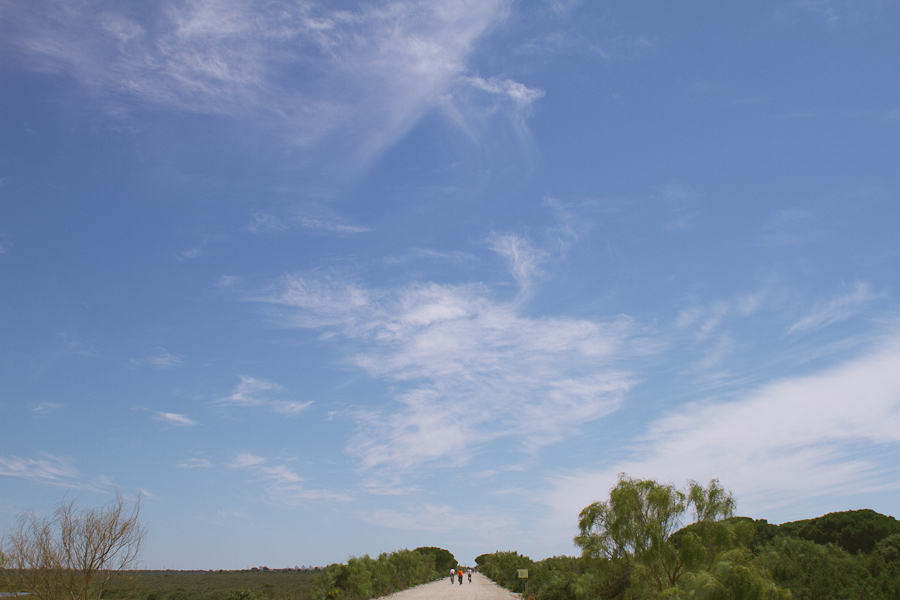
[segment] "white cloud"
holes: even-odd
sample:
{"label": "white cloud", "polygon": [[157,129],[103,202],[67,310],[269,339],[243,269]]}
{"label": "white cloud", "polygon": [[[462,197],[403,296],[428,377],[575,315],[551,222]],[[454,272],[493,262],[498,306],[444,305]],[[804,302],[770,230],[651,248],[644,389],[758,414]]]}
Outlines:
{"label": "white cloud", "polygon": [[212,468],[212,463],[208,459],[202,458],[192,458],[177,465],[182,468]]}
{"label": "white cloud", "polygon": [[464,80],[474,87],[486,92],[493,94],[505,96],[522,105],[528,105],[540,98],[544,96],[544,91],[529,88],[523,84],[510,80],[502,80],[495,78],[486,79],[479,77],[464,77]]}
{"label": "white cloud", "polygon": [[531,290],[533,279],[541,274],[541,265],[547,258],[547,253],[534,247],[527,238],[514,235],[497,235],[490,240],[491,247],[494,251],[508,259],[510,271],[517,282],[523,295],[528,295]]}
{"label": "white cloud", "polygon": [[240,376],[240,381],[235,390],[231,395],[219,399],[217,403],[221,404],[252,407],[262,405],[268,402],[263,392],[273,391],[271,390],[279,391],[283,389],[280,385],[263,380],[245,376]]}
{"label": "white cloud", "polygon": [[321,231],[331,233],[348,234],[363,233],[373,231],[369,228],[363,226],[347,224],[340,218],[335,215],[331,215],[324,213],[309,213],[307,214],[299,214],[294,218],[303,228],[316,231]]}
{"label": "white cloud", "polygon": [[15,477],[60,485],[74,485],[82,475],[74,466],[71,459],[47,454],[43,454],[41,458],[35,459],[23,458],[16,456],[0,456],[0,475]]}
{"label": "white cloud", "polygon": [[480,533],[496,531],[501,532],[514,528],[517,524],[515,520],[507,515],[495,513],[489,514],[482,513],[476,514],[469,512],[461,513],[446,505],[435,505],[426,503],[412,510],[404,511],[393,509],[378,509],[363,513],[362,518],[370,523],[384,527],[403,530],[442,532],[464,530]]}
{"label": "white cloud", "polygon": [[346,223],[341,217],[321,209],[308,209],[301,212],[296,212],[293,216],[284,218],[266,213],[255,213],[248,230],[254,233],[273,231],[278,232],[285,231],[293,226],[316,232],[340,234],[353,234],[369,232],[373,230],[364,226]]}
{"label": "white cloud", "polygon": [[63,408],[63,405],[61,404],[49,402],[42,402],[36,406],[32,409],[35,414],[42,415],[50,414],[58,411]]}
{"label": "white cloud", "polygon": [[812,375],[776,381],[747,393],[737,400],[721,403],[712,400],[680,409],[652,424],[643,440],[634,447],[634,457],[595,471],[584,471],[561,476],[553,481],[555,491],[546,498],[560,523],[569,522],[590,502],[607,498],[621,471],[635,477],[682,483],[689,479],[704,481],[717,477],[736,494],[742,514],[768,514],[776,508],[793,507],[820,495],[852,495],[900,487],[896,457],[900,444],[900,337],[896,337],[881,350]]}
{"label": "white cloud", "polygon": [[629,319],[606,322],[561,318],[530,318],[520,313],[520,305],[494,301],[483,286],[423,284],[392,290],[365,289],[339,278],[313,278],[286,275],[278,292],[257,299],[275,307],[274,315],[284,326],[318,329],[331,336],[339,335],[351,343],[350,360],[374,379],[392,383],[395,403],[385,407],[363,406],[354,413],[359,429],[348,448],[367,467],[384,467],[391,470],[417,469],[426,463],[459,464],[494,440],[513,437],[525,451],[559,441],[585,423],[616,410],[621,398],[634,381],[618,364],[621,359],[646,351]]}
{"label": "white cloud", "polygon": [[266,462],[265,459],[246,452],[244,452],[239,454],[229,466],[232,468],[246,468],[259,466]]}
{"label": "white cloud", "polygon": [[278,505],[295,505],[303,501],[318,500],[325,500],[346,502],[351,499],[343,494],[324,489],[318,489],[308,488],[302,485],[304,478],[284,464],[270,466],[268,459],[242,451],[228,467],[249,471],[260,481],[267,492],[269,501]]}
{"label": "white cloud", "polygon": [[312,401],[303,402],[276,400],[270,397],[271,392],[280,392],[284,389],[281,385],[264,380],[246,376],[239,376],[240,381],[231,395],[217,399],[216,404],[224,406],[255,407],[265,407],[282,414],[295,415],[303,411],[311,405]]}
{"label": "white cloud", "polygon": [[[28,67],[73,76],[105,99],[131,100],[165,109],[223,115],[263,115],[296,143],[307,147],[333,135],[351,144],[347,164],[366,163],[405,133],[425,112],[444,102],[466,70],[466,61],[477,39],[506,16],[510,0],[449,0],[435,4],[403,0],[364,5],[356,10],[337,9],[322,1],[258,3],[229,0],[198,0],[162,3],[157,10],[130,13],[120,5],[103,6],[87,0],[45,0],[24,5],[3,4],[9,41],[20,50]],[[485,91],[521,102],[530,102],[536,93],[521,84],[503,80],[473,78]]]}
{"label": "white cloud", "polygon": [[209,238],[203,238],[199,244],[191,248],[175,253],[175,257],[180,261],[186,260],[190,260],[209,255],[211,251],[209,246],[210,240]]}
{"label": "white cloud", "polygon": [[159,369],[166,369],[183,365],[184,363],[184,356],[174,355],[161,347],[156,354],[140,359],[131,359],[128,364],[133,367],[146,364]]}
{"label": "white cloud", "polygon": [[255,233],[270,231],[280,232],[288,229],[288,225],[280,218],[274,215],[266,213],[254,213],[252,217],[252,221],[248,228],[249,231]]}
{"label": "white cloud", "polygon": [[823,328],[836,322],[844,320],[856,315],[876,297],[865,283],[857,281],[851,292],[816,304],[811,312],[792,325],[788,330],[789,333]]}
{"label": "white cloud", "polygon": [[825,232],[814,225],[815,215],[806,210],[798,209],[787,209],[779,212],[776,216],[762,231],[761,238],[762,245],[775,248],[793,246],[801,246],[815,241],[819,241],[825,237]]}
{"label": "white cloud", "polygon": [[198,423],[182,414],[161,412],[156,412],[156,418],[172,425],[181,426],[194,426]]}

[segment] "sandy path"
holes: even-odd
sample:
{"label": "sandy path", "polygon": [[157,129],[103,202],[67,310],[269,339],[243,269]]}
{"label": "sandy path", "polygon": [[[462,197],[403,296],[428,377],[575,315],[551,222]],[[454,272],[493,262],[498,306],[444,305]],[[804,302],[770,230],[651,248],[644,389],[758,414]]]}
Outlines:
{"label": "sandy path", "polygon": [[437,581],[392,594],[383,598],[393,600],[521,600],[521,595],[513,593],[495,584],[485,576],[475,573],[472,578],[472,584],[468,583],[465,573],[462,585],[449,583],[449,576]]}

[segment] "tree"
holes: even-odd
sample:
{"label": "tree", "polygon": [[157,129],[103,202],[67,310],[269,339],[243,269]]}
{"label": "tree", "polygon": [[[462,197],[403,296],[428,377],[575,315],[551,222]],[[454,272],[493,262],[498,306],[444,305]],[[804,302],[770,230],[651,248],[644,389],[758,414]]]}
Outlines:
{"label": "tree", "polygon": [[733,513],[735,502],[714,478],[706,488],[695,482],[690,482],[688,493],[652,480],[633,479],[622,473],[619,477],[619,482],[610,492],[609,502],[595,502],[584,509],[579,516],[580,534],[574,540],[586,558],[604,558],[608,560],[632,562],[639,568],[638,575],[646,576],[659,591],[675,586],[686,569],[700,562],[707,554],[703,541],[706,535],[690,533],[682,537],[679,544],[673,543],[672,536],[680,527],[683,515],[689,508],[693,509],[697,523],[711,524]]}
{"label": "tree", "polygon": [[448,569],[456,566],[457,562],[453,554],[446,549],[435,547],[420,547],[415,549],[415,552],[425,555],[430,555],[434,557],[434,570],[442,577],[445,575]]}
{"label": "tree", "polygon": [[694,480],[689,482],[688,504],[694,509],[695,523],[712,522],[732,516],[736,505],[731,493],[724,490],[717,479],[712,479],[706,488]]}
{"label": "tree", "polygon": [[42,518],[30,512],[19,516],[16,529],[4,536],[2,545],[7,561],[4,576],[10,589],[24,591],[41,600],[91,600],[99,598],[113,571],[131,568],[137,558],[145,532],[139,520],[141,502],[139,498],[129,504],[117,490],[115,500],[98,508],[78,508],[74,501],[60,503],[51,517]]}

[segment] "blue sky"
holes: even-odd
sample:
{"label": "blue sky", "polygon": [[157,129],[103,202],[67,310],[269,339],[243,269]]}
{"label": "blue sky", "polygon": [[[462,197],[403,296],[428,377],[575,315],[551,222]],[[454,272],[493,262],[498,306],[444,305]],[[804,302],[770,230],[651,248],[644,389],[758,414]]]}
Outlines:
{"label": "blue sky", "polygon": [[401,548],[440,545],[468,564],[480,553],[515,549],[536,558],[571,553],[579,509],[606,496],[620,472],[677,484],[718,478],[737,497],[739,514],[780,522],[862,507],[900,517],[900,39],[900,4],[873,0],[737,3],[685,3],[470,0],[366,2],[2,0],[0,12],[0,528],[7,530],[23,510],[47,514],[62,497],[99,505],[117,488],[143,498],[148,537],[142,560],[147,568],[231,568],[325,564]]}

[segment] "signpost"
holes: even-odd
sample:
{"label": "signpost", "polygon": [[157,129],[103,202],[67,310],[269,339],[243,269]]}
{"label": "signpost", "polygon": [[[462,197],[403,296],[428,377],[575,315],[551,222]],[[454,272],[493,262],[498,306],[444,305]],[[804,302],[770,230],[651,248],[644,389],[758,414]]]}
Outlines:
{"label": "signpost", "polygon": [[523,595],[524,596],[526,589],[527,585],[528,571],[527,569],[517,569],[518,578],[523,580]]}

